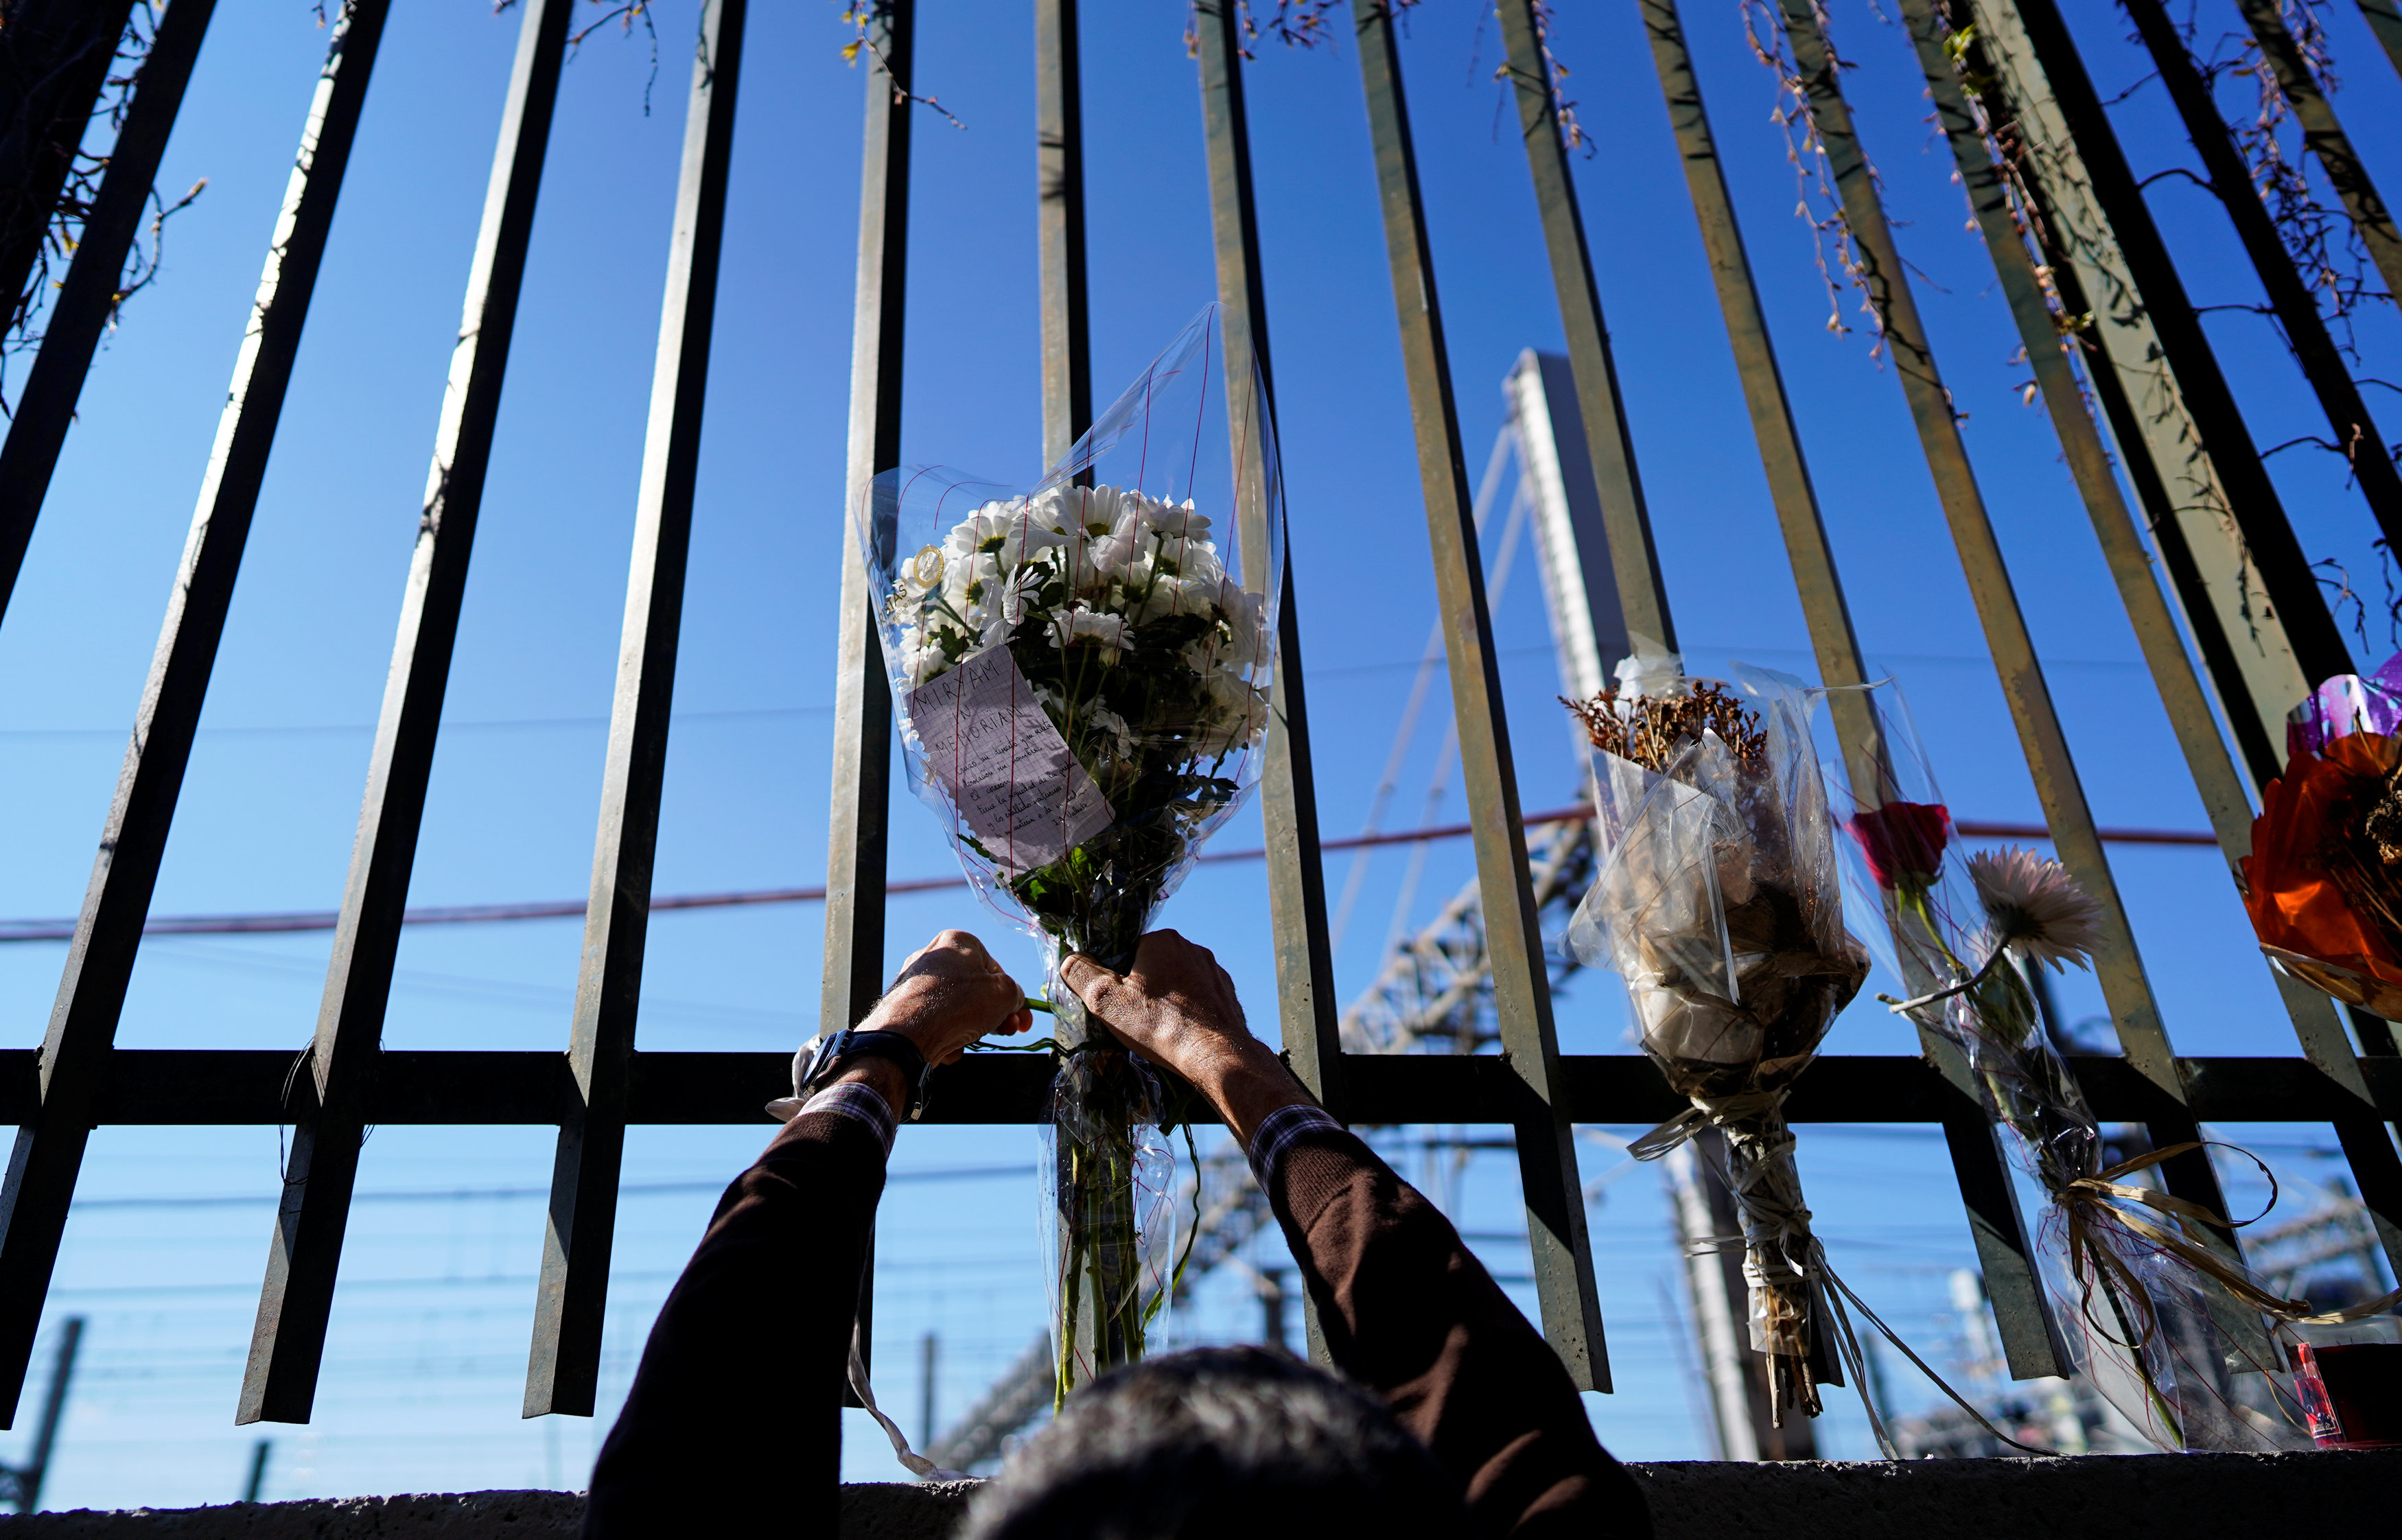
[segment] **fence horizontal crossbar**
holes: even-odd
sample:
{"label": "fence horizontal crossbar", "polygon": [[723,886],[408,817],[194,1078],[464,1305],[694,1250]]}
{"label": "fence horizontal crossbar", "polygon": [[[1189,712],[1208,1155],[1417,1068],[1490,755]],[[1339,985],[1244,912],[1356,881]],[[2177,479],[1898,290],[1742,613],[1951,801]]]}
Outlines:
{"label": "fence horizontal crossbar", "polygon": [[[98,1124],[254,1125],[294,1121],[310,1114],[314,1079],[284,1051],[113,1050],[94,1113]],[[575,1086],[560,1052],[383,1051],[376,1059],[366,1097],[368,1121],[379,1124],[556,1125],[571,1113]],[[1512,1122],[1514,1079],[1497,1056],[1346,1055],[1350,1119],[1358,1123]],[[766,1124],[765,1104],[790,1092],[790,1055],[782,1052],[670,1052],[634,1054],[627,1120],[633,1124]],[[1930,1123],[1941,1121],[1953,1091],[1918,1057],[1844,1055],[1819,1060],[1793,1091],[1786,1114],[1794,1122]],[[2301,1058],[2188,1058],[2191,1114],[2216,1121],[2323,1121],[2359,1111],[2356,1101]],[[1036,1124],[1045,1121],[1052,1066],[1046,1054],[980,1053],[936,1072],[925,1118],[932,1124]],[[1632,1125],[1660,1122],[1686,1107],[1644,1056],[1564,1055],[1567,1112],[1578,1122]],[[2101,1120],[2145,1122],[2165,1112],[2162,1094],[2119,1058],[2081,1057],[2069,1062]],[[0,1123],[30,1121],[38,1107],[37,1054],[29,1049],[0,1052]],[[2402,1059],[2367,1059],[2362,1066],[2381,1101],[2402,1102]]]}

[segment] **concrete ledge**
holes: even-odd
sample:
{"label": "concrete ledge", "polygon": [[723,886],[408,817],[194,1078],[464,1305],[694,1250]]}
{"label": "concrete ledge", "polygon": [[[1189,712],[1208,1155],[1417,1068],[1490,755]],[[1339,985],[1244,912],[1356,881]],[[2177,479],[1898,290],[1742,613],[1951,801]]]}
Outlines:
{"label": "concrete ledge", "polygon": [[1900,1463],[1656,1464],[1631,1466],[1646,1491],[1659,1540],[2258,1540],[2299,1533],[2326,1536],[2393,1534],[2402,1493],[2402,1451],[1912,1461]]}
{"label": "concrete ledge", "polygon": [[[23,1517],[0,1517],[0,1533],[11,1540],[573,1540],[579,1533],[585,1505],[582,1493],[544,1491],[502,1491],[456,1494],[418,1494],[268,1504],[241,1503],[186,1509],[44,1512]],[[937,1540],[954,1527],[977,1482],[882,1483],[846,1486],[842,1501],[842,1533],[864,1540]]]}
{"label": "concrete ledge", "polygon": [[548,1540],[577,1535],[584,1509],[583,1494],[539,1491],[510,1491],[457,1494],[389,1496],[265,1504],[239,1503],[186,1509],[74,1510],[0,1519],[0,1533],[30,1540]]}
{"label": "concrete ledge", "polygon": [[[1760,1464],[1671,1463],[1630,1466],[1650,1501],[1659,1540],[2261,1540],[2304,1529],[2313,1534],[2392,1534],[2402,1492],[2402,1451],[2385,1451]],[[493,1492],[115,1512],[74,1511],[0,1519],[0,1534],[11,1540],[567,1540],[576,1534],[584,1508],[580,1493]],[[973,1484],[855,1484],[843,1491],[843,1534],[862,1540],[941,1540],[963,1513]]]}

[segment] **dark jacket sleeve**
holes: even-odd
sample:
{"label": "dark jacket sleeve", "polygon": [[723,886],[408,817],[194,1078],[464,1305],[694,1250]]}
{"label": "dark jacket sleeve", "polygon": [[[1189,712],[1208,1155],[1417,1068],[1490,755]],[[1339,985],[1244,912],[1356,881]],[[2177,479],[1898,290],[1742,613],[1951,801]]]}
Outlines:
{"label": "dark jacket sleeve", "polygon": [[1462,1483],[1479,1535],[1579,1536],[1581,1540],[1647,1540],[1652,1532],[1648,1508],[1633,1478],[1596,1441],[1579,1396],[1553,1351],[1500,1290],[1441,1214],[1351,1134],[1322,1128],[1297,1136],[1278,1159],[1271,1202],[1306,1280],[1331,1354],[1341,1370],[1386,1399],[1399,1418]]}
{"label": "dark jacket sleeve", "polygon": [[755,1532],[828,1537],[835,1533],[842,1392],[864,1258],[887,1165],[885,1150],[865,1123],[839,1112],[819,1111],[794,1119],[725,1193],[695,1255],[660,1310],[622,1411],[597,1458],[583,1533],[593,1538]]}

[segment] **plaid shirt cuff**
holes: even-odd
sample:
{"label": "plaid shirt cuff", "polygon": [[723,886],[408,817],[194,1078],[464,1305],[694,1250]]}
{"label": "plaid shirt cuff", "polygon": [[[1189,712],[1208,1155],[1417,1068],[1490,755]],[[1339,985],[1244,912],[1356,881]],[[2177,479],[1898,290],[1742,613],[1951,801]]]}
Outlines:
{"label": "plaid shirt cuff", "polygon": [[1305,1103],[1285,1107],[1269,1115],[1254,1133],[1246,1154],[1261,1190],[1274,1199],[1278,1164],[1287,1149],[1295,1140],[1307,1134],[1323,1131],[1343,1132],[1343,1126],[1320,1107]]}
{"label": "plaid shirt cuff", "polygon": [[835,1112],[867,1124],[886,1154],[890,1155],[895,1138],[896,1118],[889,1103],[871,1085],[857,1080],[837,1082],[811,1095],[799,1110],[802,1115],[822,1111]]}

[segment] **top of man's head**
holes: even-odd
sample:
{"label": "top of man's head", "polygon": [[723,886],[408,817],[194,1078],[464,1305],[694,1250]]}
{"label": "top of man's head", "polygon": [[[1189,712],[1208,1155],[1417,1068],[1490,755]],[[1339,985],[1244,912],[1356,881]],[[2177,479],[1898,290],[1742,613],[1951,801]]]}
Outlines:
{"label": "top of man's head", "polygon": [[1050,1426],[1013,1454],[998,1478],[976,1493],[959,1540],[1159,1540],[1224,1534],[1257,1540],[1342,1533],[1458,1535],[1467,1530],[1459,1488],[1380,1403],[1346,1382],[1276,1351],[1241,1347],[1194,1350],[1112,1373],[1072,1399]]}

